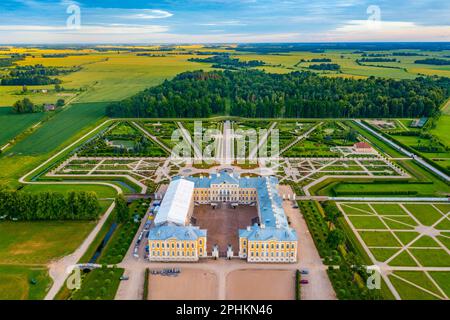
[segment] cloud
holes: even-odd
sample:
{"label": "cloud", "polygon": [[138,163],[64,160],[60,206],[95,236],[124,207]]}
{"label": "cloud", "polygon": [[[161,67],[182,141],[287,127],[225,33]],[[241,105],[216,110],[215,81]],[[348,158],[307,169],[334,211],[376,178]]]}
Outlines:
{"label": "cloud", "polygon": [[[125,34],[137,34],[160,33],[168,32],[169,28],[165,26],[155,25],[142,25],[120,24],[100,24],[98,25],[82,25],[80,29],[69,29],[64,26],[29,25],[0,25],[0,32],[30,32],[28,33],[44,32],[56,34],[76,34],[80,35],[87,34],[96,34],[100,35],[109,34],[114,34],[118,35]],[[36,34],[34,34],[29,36],[32,38],[36,36]]]}
{"label": "cloud", "polygon": [[143,9],[144,10],[130,9],[126,10],[126,11],[131,13],[125,15],[119,16],[119,18],[130,19],[161,19],[168,18],[173,16],[173,14],[167,11],[163,10]]}
{"label": "cloud", "polygon": [[196,25],[203,26],[246,26],[248,25],[237,20],[229,20],[227,21],[219,21],[207,23],[200,23]]}
{"label": "cloud", "polygon": [[450,25],[421,25],[414,22],[402,21],[381,21],[359,20],[351,20],[346,23],[336,28],[329,33],[325,41],[379,41],[450,41]]}

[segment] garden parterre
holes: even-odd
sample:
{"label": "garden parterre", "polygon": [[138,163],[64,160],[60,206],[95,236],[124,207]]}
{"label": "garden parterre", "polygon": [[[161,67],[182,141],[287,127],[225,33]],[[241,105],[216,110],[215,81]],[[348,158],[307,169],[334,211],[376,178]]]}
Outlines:
{"label": "garden parterre", "polygon": [[346,221],[374,264],[380,267],[385,281],[391,284],[390,289],[402,299],[449,299],[450,261],[450,205],[445,203],[396,203],[370,202],[366,203],[342,202],[337,204],[343,214]]}

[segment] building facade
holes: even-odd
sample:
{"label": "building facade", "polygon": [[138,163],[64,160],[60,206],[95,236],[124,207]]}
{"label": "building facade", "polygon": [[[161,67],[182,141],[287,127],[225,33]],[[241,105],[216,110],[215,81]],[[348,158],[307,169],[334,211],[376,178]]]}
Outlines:
{"label": "building facade", "polygon": [[207,234],[206,230],[201,230],[197,227],[187,226],[182,226],[167,225],[151,229],[149,236],[149,261],[170,262],[178,261],[185,262],[195,262],[202,258],[207,257]]}
{"label": "building facade", "polygon": [[194,190],[194,201],[198,204],[211,204],[223,202],[239,205],[256,205],[260,223],[239,231],[239,257],[249,262],[292,263],[297,262],[298,242],[296,231],[290,227],[282,205],[283,201],[278,192],[278,180],[274,177],[244,177],[224,171],[205,177],[190,177],[186,179],[195,183]]}
{"label": "building facade", "polygon": [[234,206],[245,205],[255,205],[257,209],[260,223],[238,231],[239,243],[239,248],[228,248],[228,252],[239,252],[239,258],[245,259],[249,262],[268,263],[293,263],[297,262],[298,241],[296,231],[290,227],[282,205],[283,201],[278,192],[278,180],[274,177],[244,177],[224,171],[205,177],[174,178],[162,202],[160,211],[155,220],[156,227],[151,230],[149,237],[149,260],[154,261],[196,261],[200,258],[207,257],[207,231],[188,225],[192,214],[194,204],[209,204],[228,203]]}
{"label": "building facade", "polygon": [[149,261],[168,262],[178,261],[185,262],[193,262],[197,261],[201,258],[207,257],[207,231],[190,225],[190,221],[194,207],[194,183],[183,179],[179,179],[172,182],[168,188],[157,215],[154,221],[155,227],[150,230],[149,235]]}

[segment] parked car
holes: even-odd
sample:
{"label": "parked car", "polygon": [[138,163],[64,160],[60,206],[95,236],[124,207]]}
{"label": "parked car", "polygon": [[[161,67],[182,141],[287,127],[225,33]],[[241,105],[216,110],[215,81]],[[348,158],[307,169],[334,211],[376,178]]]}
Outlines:
{"label": "parked car", "polygon": [[300,283],[303,284],[309,284],[309,281],[307,280],[301,280]]}
{"label": "parked car", "polygon": [[120,281],[128,281],[129,279],[129,277],[127,276],[121,276],[120,279]]}
{"label": "parked car", "polygon": [[308,275],[309,273],[310,272],[306,269],[302,270],[301,269],[301,274],[304,275]]}

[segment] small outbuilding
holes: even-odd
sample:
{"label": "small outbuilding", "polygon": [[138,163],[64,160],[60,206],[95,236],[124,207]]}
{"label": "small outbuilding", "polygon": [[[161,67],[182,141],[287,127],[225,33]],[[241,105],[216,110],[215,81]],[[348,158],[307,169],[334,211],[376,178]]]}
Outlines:
{"label": "small outbuilding", "polygon": [[359,142],[355,144],[354,144],[353,148],[356,153],[371,153],[374,151],[373,147],[369,144],[365,142]]}

